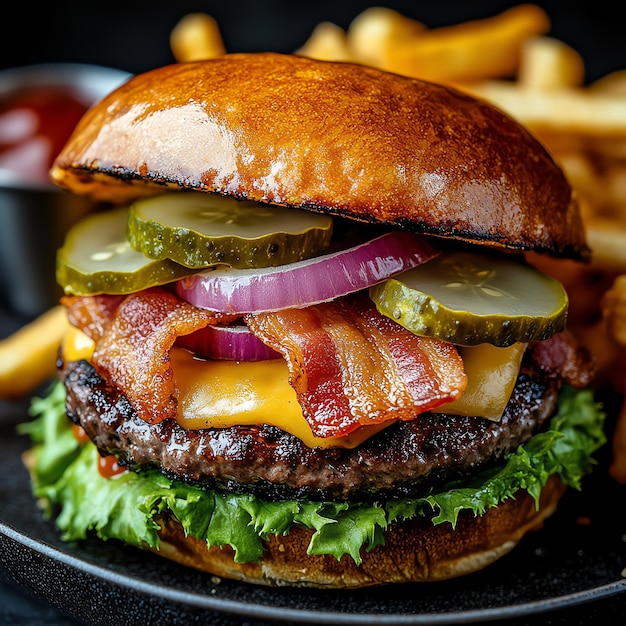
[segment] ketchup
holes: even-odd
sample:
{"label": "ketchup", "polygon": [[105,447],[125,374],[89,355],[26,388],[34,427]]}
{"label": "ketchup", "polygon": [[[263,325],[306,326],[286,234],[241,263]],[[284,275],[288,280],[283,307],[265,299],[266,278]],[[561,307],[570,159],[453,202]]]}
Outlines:
{"label": "ketchup", "polygon": [[[128,471],[126,467],[120,465],[116,457],[112,455],[103,456],[98,457],[98,473],[105,478],[110,478]],[[89,437],[81,426],[74,424],[72,426],[72,432],[75,438],[81,446],[89,441]]]}
{"label": "ketchup", "polygon": [[113,454],[98,458],[98,470],[101,476],[105,478],[110,478],[128,471],[126,467],[119,465],[117,458]]}
{"label": "ketchup", "polygon": [[82,426],[76,424],[72,424],[72,432],[75,438],[81,446],[89,441],[89,438]]}
{"label": "ketchup", "polygon": [[76,125],[88,107],[75,94],[71,88],[59,86],[38,86],[36,87],[25,87],[8,95],[0,97],[0,168],[7,170],[11,173],[17,183],[50,184],[48,173],[54,159],[61,150]]}

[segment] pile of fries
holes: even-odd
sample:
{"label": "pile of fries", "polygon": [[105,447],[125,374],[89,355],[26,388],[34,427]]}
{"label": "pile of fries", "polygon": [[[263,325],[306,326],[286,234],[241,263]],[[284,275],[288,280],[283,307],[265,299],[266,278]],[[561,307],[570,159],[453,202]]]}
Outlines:
{"label": "pile of fries", "polygon": [[[607,384],[622,397],[626,392],[626,68],[587,85],[584,61],[575,49],[550,36],[550,17],[537,5],[521,4],[492,17],[433,29],[390,8],[371,7],[355,17],[346,30],[331,22],[321,22],[295,53],[313,58],[358,62],[401,74],[447,84],[490,101],[523,123],[541,140],[567,174],[579,198],[593,256],[589,266],[567,261],[556,261],[529,255],[531,261],[561,280],[570,294],[570,324],[594,357],[599,368],[599,385]],[[171,32],[170,44],[173,55],[180,62],[211,58],[227,52],[217,22],[204,12],[185,15]],[[611,475],[619,482],[626,483],[626,402],[617,420]]]}
{"label": "pile of fries", "polygon": [[[541,140],[566,173],[579,199],[593,257],[589,265],[566,261],[554,261],[532,254],[528,259],[547,273],[555,275],[567,288],[570,298],[570,326],[594,357],[598,367],[598,386],[608,386],[621,397],[626,394],[626,68],[587,85],[585,81],[585,66],[580,54],[566,43],[550,36],[551,21],[543,9],[533,4],[521,4],[492,17],[433,29],[390,8],[374,6],[357,15],[346,30],[331,22],[320,22],[295,54],[319,59],[358,62],[393,72],[446,84],[488,100],[519,120]],[[204,13],[187,14],[171,32],[171,49],[178,62],[220,55],[225,49],[217,23]],[[617,419],[611,474],[618,482],[626,483],[626,401]]]}

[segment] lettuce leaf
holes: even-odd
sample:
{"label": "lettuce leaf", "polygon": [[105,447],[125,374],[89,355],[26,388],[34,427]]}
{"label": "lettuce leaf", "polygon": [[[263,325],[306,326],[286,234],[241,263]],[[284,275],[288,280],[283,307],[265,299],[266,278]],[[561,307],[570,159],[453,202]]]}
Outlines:
{"label": "lettuce leaf", "polygon": [[580,490],[582,477],[591,472],[595,463],[593,453],[606,442],[603,426],[605,415],[589,390],[578,391],[566,386],[561,393],[557,414],[552,419],[548,430],[536,435],[506,458],[502,465],[477,475],[470,484],[452,485],[419,498],[401,498],[379,503],[302,502],[298,501],[271,502],[249,495],[239,495],[217,490],[206,490],[168,479],[156,470],[124,473],[111,479],[103,478],[96,469],[98,454],[92,443],[80,445],[72,435],[71,424],[64,413],[63,387],[58,383],[47,398],[34,400],[30,409],[35,419],[19,429],[31,437],[37,463],[32,472],[33,495],[48,502],[48,513],[60,509],[55,521],[66,540],[80,540],[94,533],[103,540],[118,539],[131,545],[158,547],[158,515],[165,512],[174,516],[188,534],[206,541],[208,546],[232,546],[237,562],[259,561],[263,554],[263,541],[269,536],[287,534],[295,523],[314,530],[308,549],[309,554],[349,555],[357,564],[361,562],[361,549],[369,550],[384,543],[384,530],[393,521],[434,514],[433,524],[448,522],[455,526],[460,511],[468,509],[478,516],[523,488],[537,501],[550,475],[557,474],[569,486]]}

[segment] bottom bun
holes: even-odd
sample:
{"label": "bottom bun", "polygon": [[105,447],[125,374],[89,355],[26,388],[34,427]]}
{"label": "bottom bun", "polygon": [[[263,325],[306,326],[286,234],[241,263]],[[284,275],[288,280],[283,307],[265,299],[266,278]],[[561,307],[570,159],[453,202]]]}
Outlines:
{"label": "bottom bun", "polygon": [[519,491],[515,499],[507,500],[477,518],[467,511],[461,512],[454,530],[448,522],[433,526],[428,519],[420,517],[391,524],[385,532],[385,545],[376,547],[369,552],[362,551],[362,563],[358,565],[346,555],[339,561],[330,555],[307,555],[307,549],[313,530],[294,525],[287,535],[271,536],[266,543],[265,555],[261,562],[235,564],[230,546],[207,548],[205,542],[184,534],[181,525],[170,519],[163,521],[160,533],[161,543],[158,554],[177,562],[221,577],[270,586],[289,586],[331,588],[353,588],[394,583],[437,581],[457,577],[482,569],[510,551],[527,532],[541,527],[543,521],[553,513],[566,487],[557,477],[552,476],[542,491],[538,509],[533,499],[526,491]]}

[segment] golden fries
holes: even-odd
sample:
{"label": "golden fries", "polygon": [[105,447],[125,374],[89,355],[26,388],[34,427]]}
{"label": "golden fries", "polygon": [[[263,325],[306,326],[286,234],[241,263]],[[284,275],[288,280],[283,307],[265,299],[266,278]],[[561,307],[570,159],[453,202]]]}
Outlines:
{"label": "golden fries", "polygon": [[527,89],[549,90],[557,88],[577,88],[583,86],[585,74],[584,62],[578,52],[559,40],[545,36],[529,38],[521,44],[520,64],[517,73],[517,79],[519,84]]}
{"label": "golden fries", "polygon": [[579,134],[584,136],[622,138],[626,138],[626,98],[610,94],[588,93],[578,89],[565,88],[549,90],[525,89],[516,83],[494,80],[468,85],[467,90],[492,102],[537,133]]}
{"label": "golden fries", "polygon": [[351,22],[347,34],[347,43],[352,57],[363,63],[384,69],[390,68],[391,59],[399,46],[406,45],[417,38],[426,30],[426,26],[420,22],[406,17],[397,11],[389,8],[381,7],[371,7],[360,14]]}
{"label": "golden fries", "polygon": [[10,336],[0,341],[0,398],[15,399],[30,392],[55,374],[57,354],[64,334],[69,325],[62,305],[57,305]]}
{"label": "golden fries", "polygon": [[529,39],[548,32],[550,24],[547,14],[540,7],[530,4],[521,4],[492,17],[441,28],[429,29],[423,23],[405,16],[391,8],[373,7],[365,10],[352,21],[347,32],[333,24],[324,21],[316,27],[308,40],[296,53],[306,56],[328,60],[352,60],[390,71],[439,82],[473,82],[487,78],[513,76],[518,68],[522,45]]}
{"label": "golden fries", "polygon": [[620,223],[613,219],[592,217],[587,219],[586,224],[588,242],[593,252],[592,258],[594,265],[608,270],[619,271],[626,271],[626,223]]}
{"label": "golden fries", "polygon": [[170,35],[170,46],[175,59],[179,62],[186,62],[214,58],[225,53],[225,48],[217,22],[213,17],[203,13],[191,13],[184,16],[173,29]]}
{"label": "golden fries", "polygon": [[589,90],[601,93],[626,96],[626,69],[612,72],[597,80],[589,85]]}
{"label": "golden fries", "polygon": [[[605,294],[602,303],[603,314],[607,324],[609,335],[621,346],[626,347],[626,274],[621,274],[615,280],[612,286]],[[626,380],[626,372],[623,372],[625,382]]]}
{"label": "golden fries", "polygon": [[493,17],[442,28],[427,30],[410,41],[400,42],[385,69],[415,77],[443,82],[473,82],[487,78],[513,76],[518,68],[521,46],[528,38],[547,33],[550,27],[549,19],[546,13],[536,5],[522,4]]}
{"label": "golden fries", "polygon": [[330,22],[322,22],[316,26],[308,41],[295,53],[299,55],[324,60],[347,61],[352,60],[352,54],[349,48],[346,33],[342,28]]}

